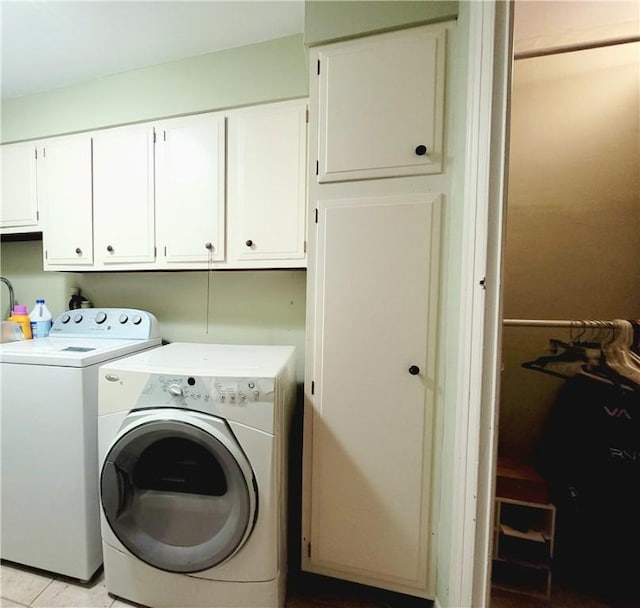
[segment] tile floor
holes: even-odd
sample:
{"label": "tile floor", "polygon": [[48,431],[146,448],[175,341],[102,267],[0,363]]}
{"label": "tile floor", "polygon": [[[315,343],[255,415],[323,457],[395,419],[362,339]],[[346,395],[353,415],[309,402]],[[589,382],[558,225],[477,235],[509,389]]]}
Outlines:
{"label": "tile floor", "polygon": [[[104,575],[102,570],[87,584],[41,571],[33,570],[8,562],[3,562],[0,566],[0,608],[140,608],[140,606],[110,596],[105,586]],[[351,584],[311,576],[307,577],[303,575],[295,579],[290,585],[285,608],[430,608],[431,602]]]}
{"label": "tile floor", "polygon": [[[105,587],[103,571],[99,572],[92,581],[86,584],[41,571],[33,570],[4,561],[0,566],[0,608],[142,608],[109,595]],[[430,608],[432,603],[428,601],[325,578],[302,574],[292,578],[285,608]],[[554,587],[551,598],[545,599],[498,590],[493,591],[490,608],[612,608],[612,605],[599,601],[584,594],[566,589]]]}

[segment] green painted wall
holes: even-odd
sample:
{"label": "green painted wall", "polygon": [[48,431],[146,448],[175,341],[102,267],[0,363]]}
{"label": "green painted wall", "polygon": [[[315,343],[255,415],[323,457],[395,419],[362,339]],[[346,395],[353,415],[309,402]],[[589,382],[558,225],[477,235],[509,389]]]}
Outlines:
{"label": "green painted wall", "polygon": [[307,60],[301,34],[126,72],[39,94],[2,101],[1,112],[1,141],[6,142],[37,138],[169,116],[199,112],[209,110],[306,96],[308,92]]}
{"label": "green painted wall", "polygon": [[409,24],[432,22],[456,18],[458,11],[458,2],[447,0],[370,0],[340,1],[308,0],[305,3],[305,26],[304,39],[305,45],[312,46],[353,36],[405,26]]}

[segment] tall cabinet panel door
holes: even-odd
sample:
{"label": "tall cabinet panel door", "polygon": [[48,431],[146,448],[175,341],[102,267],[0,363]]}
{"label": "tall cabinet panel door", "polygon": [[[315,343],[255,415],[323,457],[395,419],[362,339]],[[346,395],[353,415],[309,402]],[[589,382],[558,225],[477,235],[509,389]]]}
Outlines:
{"label": "tall cabinet panel door", "polygon": [[155,250],[154,233],[154,129],[146,124],[110,129],[97,133],[94,138],[94,197],[95,257],[97,263],[108,264],[153,262]]}
{"label": "tall cabinet panel door", "polygon": [[27,143],[9,144],[0,147],[2,176],[0,216],[0,228],[9,232],[17,232],[23,226],[26,230],[36,230],[38,226],[38,212],[36,158],[36,144],[32,142]]}
{"label": "tall cabinet panel door", "polygon": [[229,113],[229,245],[230,257],[238,261],[270,260],[275,265],[288,260],[287,266],[304,266],[305,253],[306,165],[306,100],[273,104]]}
{"label": "tall cabinet panel door", "polygon": [[318,181],[323,182],[437,173],[442,171],[445,46],[446,25],[436,24],[376,35],[319,48],[314,54],[319,96],[318,118],[319,124]]}
{"label": "tall cabinet panel door", "polygon": [[432,437],[436,388],[435,365],[440,199],[439,195],[340,200],[320,203],[318,217],[315,332],[312,423],[310,520],[303,569],[401,590],[429,597],[433,581],[428,568],[430,530]]}
{"label": "tall cabinet panel door", "polygon": [[92,191],[92,141],[89,135],[77,135],[48,141],[41,149],[38,180],[41,198],[44,202],[44,219],[43,234],[44,264],[45,268],[58,265],[81,265],[93,263],[93,214]]}
{"label": "tall cabinet panel door", "polygon": [[205,115],[172,119],[157,125],[157,138],[156,209],[158,255],[168,263],[220,261],[225,260],[225,119],[223,114],[214,113]]}

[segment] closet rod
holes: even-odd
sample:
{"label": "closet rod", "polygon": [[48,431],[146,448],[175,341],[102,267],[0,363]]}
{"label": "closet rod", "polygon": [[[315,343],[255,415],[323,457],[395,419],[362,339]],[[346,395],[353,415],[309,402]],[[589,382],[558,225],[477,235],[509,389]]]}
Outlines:
{"label": "closet rod", "polygon": [[544,320],[522,319],[503,319],[503,326],[524,327],[552,327],[575,328],[615,328],[615,322],[611,321],[585,320]]}
{"label": "closet rod", "polygon": [[596,42],[571,44],[563,46],[553,47],[545,49],[536,49],[529,51],[523,51],[514,53],[514,60],[526,59],[538,57],[565,53],[599,48],[637,42],[640,42],[640,36],[629,36],[627,37],[609,39]]}

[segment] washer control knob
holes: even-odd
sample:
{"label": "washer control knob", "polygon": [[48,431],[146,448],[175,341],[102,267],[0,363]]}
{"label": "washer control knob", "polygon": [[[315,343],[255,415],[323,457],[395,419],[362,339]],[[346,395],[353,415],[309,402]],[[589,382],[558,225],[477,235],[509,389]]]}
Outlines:
{"label": "washer control knob", "polygon": [[64,314],[61,319],[61,321],[63,324],[67,324],[70,320],[71,318],[68,314]]}
{"label": "washer control knob", "polygon": [[132,321],[134,325],[139,325],[142,321],[142,317],[139,315],[137,314],[132,317]]}
{"label": "washer control knob", "polygon": [[119,322],[122,324],[125,324],[128,320],[128,316],[125,314],[121,314],[119,318]]}
{"label": "washer control knob", "polygon": [[82,314],[77,313],[79,314],[74,315],[73,320],[75,323],[79,323],[81,322],[83,318]]}
{"label": "washer control knob", "polygon": [[107,314],[106,313],[101,311],[96,314],[95,320],[97,324],[101,324],[105,322],[107,318]]}
{"label": "washer control knob", "polygon": [[172,384],[168,387],[168,391],[170,395],[177,397],[182,397],[183,395],[183,390],[181,386],[177,384]]}

